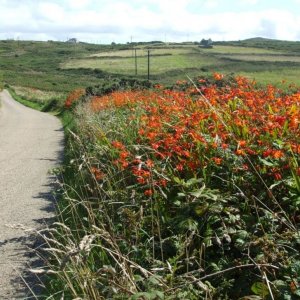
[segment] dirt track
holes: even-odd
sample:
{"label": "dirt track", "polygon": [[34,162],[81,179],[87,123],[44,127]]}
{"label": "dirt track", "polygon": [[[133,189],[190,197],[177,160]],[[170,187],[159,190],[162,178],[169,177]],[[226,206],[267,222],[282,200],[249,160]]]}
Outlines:
{"label": "dirt track", "polygon": [[23,229],[40,229],[53,215],[53,206],[54,200],[52,194],[54,178],[47,173],[61,162],[63,150],[63,133],[61,124],[56,117],[27,108],[12,99],[7,91],[2,91],[0,95],[0,206],[0,299],[26,299],[27,292],[22,282],[20,274],[26,277],[24,272],[29,264],[33,263],[36,259],[34,252],[29,249],[32,245],[31,232]]}

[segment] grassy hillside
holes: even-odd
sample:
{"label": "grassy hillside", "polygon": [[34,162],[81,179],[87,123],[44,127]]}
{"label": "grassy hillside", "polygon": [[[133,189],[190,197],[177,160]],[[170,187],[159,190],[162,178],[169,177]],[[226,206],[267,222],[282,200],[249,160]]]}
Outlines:
{"label": "grassy hillside", "polygon": [[91,70],[83,72],[82,70],[66,71],[59,68],[60,63],[72,57],[80,57],[103,49],[107,49],[110,47],[85,44],[72,44],[57,42],[35,42],[13,41],[0,41],[0,68],[4,73],[4,81],[11,85],[50,90],[60,92],[67,92],[79,86],[85,87],[90,84],[96,83],[98,75]]}
{"label": "grassy hillside", "polygon": [[[151,79],[166,84],[172,84],[178,79],[182,79],[187,76],[205,75],[216,72],[241,74],[264,84],[271,83],[280,86],[282,80],[300,85],[300,60],[298,55],[300,48],[300,43],[260,39],[250,39],[250,40],[230,42],[217,42],[212,49],[203,49],[192,43],[186,44],[169,44],[159,43],[134,45],[137,50],[137,64],[138,78],[143,79],[147,78],[147,50],[151,49],[150,71]],[[95,45],[82,43],[74,44],[59,42],[0,41],[0,69],[4,74],[4,81],[12,86],[34,88],[62,93],[66,93],[74,89],[97,84],[100,78],[111,76],[115,77],[124,76],[135,77],[135,64],[132,45]]]}

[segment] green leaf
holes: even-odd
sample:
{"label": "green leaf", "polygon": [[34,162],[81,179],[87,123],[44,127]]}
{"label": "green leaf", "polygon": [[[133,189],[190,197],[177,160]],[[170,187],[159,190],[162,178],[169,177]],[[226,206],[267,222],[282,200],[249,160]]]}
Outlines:
{"label": "green leaf", "polygon": [[204,184],[201,188],[189,193],[191,195],[197,198],[198,198],[202,195],[205,188],[205,186]]}
{"label": "green leaf", "polygon": [[273,167],[274,165],[274,164],[270,162],[265,159],[261,158],[258,159],[266,166]]}
{"label": "green leaf", "polygon": [[261,282],[255,282],[251,287],[251,289],[255,294],[260,296],[263,297],[263,298],[269,294],[269,291],[267,285]]}
{"label": "green leaf", "polygon": [[206,212],[208,209],[209,205],[206,203],[203,205],[197,205],[194,209],[195,213],[199,216],[203,216]]}
{"label": "green leaf", "polygon": [[180,198],[185,198],[186,196],[186,194],[185,193],[181,193],[181,192],[177,194],[177,197]]}
{"label": "green leaf", "polygon": [[190,218],[185,219],[187,220],[182,221],[179,225],[179,227],[183,229],[192,231],[196,231],[198,227],[198,222]]}
{"label": "green leaf", "polygon": [[194,186],[194,185],[199,183],[202,182],[202,179],[193,178],[189,179],[187,182],[186,180],[185,186],[188,187]]}
{"label": "green leaf", "polygon": [[140,299],[147,300],[153,300],[164,299],[164,293],[160,291],[151,291],[149,292],[141,292],[137,293],[129,298],[131,299],[129,300],[142,300]]}
{"label": "green leaf", "polygon": [[244,297],[237,299],[240,300],[259,300],[263,299],[259,296],[255,295],[247,295],[249,296],[244,296]]}

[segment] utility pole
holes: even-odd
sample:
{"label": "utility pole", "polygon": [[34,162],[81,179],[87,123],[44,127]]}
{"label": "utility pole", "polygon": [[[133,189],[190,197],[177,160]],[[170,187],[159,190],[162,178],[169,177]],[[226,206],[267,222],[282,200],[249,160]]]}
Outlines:
{"label": "utility pole", "polygon": [[137,49],[136,48],[134,49],[135,55],[135,74],[137,77]]}
{"label": "utility pole", "polygon": [[134,51],[133,40],[133,36],[130,36],[130,44],[132,48],[132,58],[134,55]]}
{"label": "utility pole", "polygon": [[150,50],[148,50],[148,80],[150,80]]}

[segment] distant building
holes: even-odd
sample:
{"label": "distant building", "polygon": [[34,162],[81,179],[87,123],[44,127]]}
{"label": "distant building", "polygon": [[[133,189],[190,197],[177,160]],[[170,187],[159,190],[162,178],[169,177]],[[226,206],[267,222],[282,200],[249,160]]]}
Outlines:
{"label": "distant building", "polygon": [[213,41],[209,38],[210,39],[205,40],[207,39],[202,39],[200,43],[199,47],[206,48],[213,48]]}
{"label": "distant building", "polygon": [[71,39],[67,40],[67,43],[71,43],[75,44],[79,42],[78,41],[76,38],[69,38]]}

